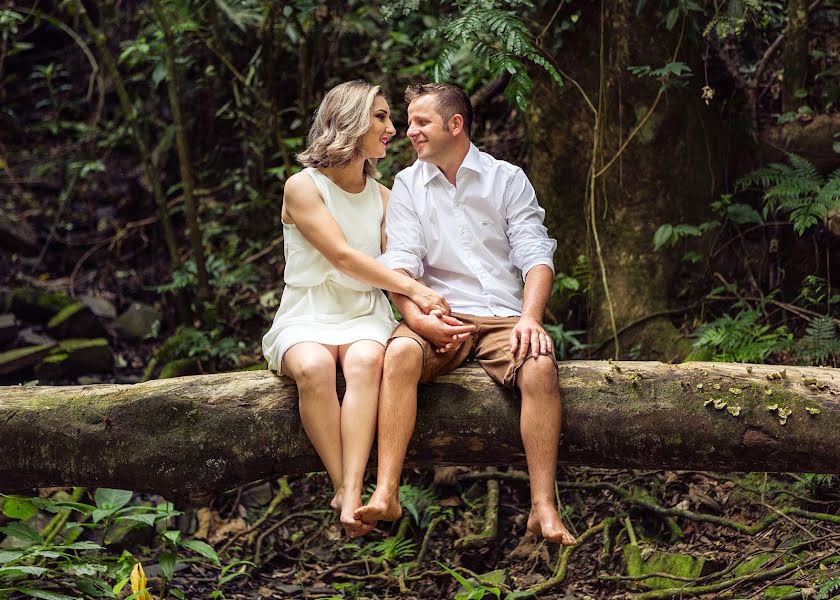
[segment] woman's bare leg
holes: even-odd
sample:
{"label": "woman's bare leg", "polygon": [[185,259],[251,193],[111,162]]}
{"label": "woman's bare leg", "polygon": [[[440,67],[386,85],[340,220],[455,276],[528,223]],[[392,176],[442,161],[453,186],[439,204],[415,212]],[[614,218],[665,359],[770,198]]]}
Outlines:
{"label": "woman's bare leg", "polygon": [[346,532],[352,537],[363,535],[373,529],[376,523],[364,523],[353,516],[354,511],[360,507],[364,474],[367,466],[376,428],[377,408],[384,353],[384,346],[371,340],[361,340],[349,345],[339,347],[339,358],[347,386],[341,409],[341,426],[343,458],[342,488],[343,498],[340,518]]}
{"label": "woman's bare leg", "polygon": [[282,368],[284,373],[294,379],[298,388],[300,417],[305,431],[321,459],[334,487],[335,495],[330,506],[339,513],[342,502],[341,494],[342,482],[341,412],[336,392],[336,365],[339,347],[310,342],[303,342],[293,346],[286,351],[282,360]]}

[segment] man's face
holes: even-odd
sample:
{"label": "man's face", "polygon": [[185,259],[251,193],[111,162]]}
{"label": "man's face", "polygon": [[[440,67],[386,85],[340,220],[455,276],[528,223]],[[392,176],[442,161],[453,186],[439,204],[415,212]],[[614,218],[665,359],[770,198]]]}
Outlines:
{"label": "man's face", "polygon": [[446,155],[454,140],[451,130],[445,130],[442,116],[436,111],[437,99],[434,94],[426,94],[416,98],[409,104],[407,113],[408,119],[408,126],[407,135],[416,151],[420,160],[433,163]]}

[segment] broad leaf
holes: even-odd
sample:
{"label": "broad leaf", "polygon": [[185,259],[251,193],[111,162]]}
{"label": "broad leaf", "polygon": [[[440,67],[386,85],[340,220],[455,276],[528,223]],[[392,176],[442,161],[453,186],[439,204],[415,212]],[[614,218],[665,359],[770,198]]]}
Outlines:
{"label": "broad leaf", "polygon": [[0,528],[0,532],[12,537],[37,544],[43,544],[44,540],[38,532],[28,525],[22,522],[12,522],[8,526]]}
{"label": "broad leaf", "polygon": [[181,545],[211,560],[216,564],[220,564],[219,558],[215,550],[211,546],[204,542],[197,540],[189,540],[182,543]]}

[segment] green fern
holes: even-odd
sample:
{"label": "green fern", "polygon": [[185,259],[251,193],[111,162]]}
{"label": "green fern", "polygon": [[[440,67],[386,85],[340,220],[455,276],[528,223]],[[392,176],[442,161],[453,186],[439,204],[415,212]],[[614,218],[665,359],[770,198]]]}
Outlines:
{"label": "green fern", "polygon": [[431,488],[415,486],[408,484],[400,485],[399,491],[400,501],[402,506],[412,517],[415,522],[421,529],[425,529],[433,516],[441,511],[442,507],[438,504],[437,497]]}
{"label": "green fern", "polygon": [[395,536],[381,539],[375,542],[370,542],[359,548],[359,553],[368,556],[372,556],[378,561],[395,561],[413,557],[416,553],[416,542],[399,536]]}
{"label": "green fern", "polygon": [[[526,99],[532,88],[533,83],[527,72],[526,62],[542,68],[559,87],[563,86],[561,76],[554,66],[541,54],[534,44],[527,26],[515,11],[502,8],[519,5],[532,6],[530,2],[519,0],[467,0],[453,18],[443,20],[441,25],[429,29],[418,39],[421,44],[439,40],[443,45],[431,66],[430,73],[432,80],[438,82],[447,80],[458,60],[467,60],[473,63],[484,64],[494,78],[506,73],[511,77],[504,93],[508,99],[524,110],[527,104]],[[386,15],[405,14],[417,9],[418,1],[388,2]]]}
{"label": "green fern", "polygon": [[835,332],[836,328],[832,318],[828,316],[820,316],[812,319],[806,328],[806,332],[799,342],[798,347],[798,356],[813,364],[826,364],[840,354],[840,339]]}
{"label": "green fern", "polygon": [[771,325],[759,324],[760,310],[745,310],[734,316],[727,314],[711,322],[702,324],[694,333],[693,349],[686,360],[708,360],[724,362],[742,362],[761,363],[773,352],[789,348],[791,337],[786,327],[782,326],[772,330]]}
{"label": "green fern", "polygon": [[825,582],[820,585],[816,598],[816,600],[825,600],[840,595],[840,576],[838,576]]}
{"label": "green fern", "polygon": [[763,212],[764,218],[773,213],[788,214],[796,232],[800,235],[826,218],[829,210],[840,208],[840,168],[825,179],[811,162],[795,154],[788,153],[789,164],[774,163],[747,174],[736,182],[736,189],[741,190],[757,187],[763,191]]}

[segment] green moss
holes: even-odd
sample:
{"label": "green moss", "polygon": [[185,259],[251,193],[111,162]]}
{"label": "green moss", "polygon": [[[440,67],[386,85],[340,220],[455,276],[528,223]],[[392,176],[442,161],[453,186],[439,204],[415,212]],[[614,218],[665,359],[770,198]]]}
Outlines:
{"label": "green moss", "polygon": [[[642,559],[640,546],[633,544],[627,544],[623,550],[628,576],[638,576],[653,573],[667,573],[679,577],[695,578],[699,577],[705,562],[704,558],[690,555],[657,551],[652,552],[646,559]],[[678,580],[661,577],[651,577],[641,581],[641,585],[654,589],[665,589],[684,584]]]}
{"label": "green moss", "polygon": [[62,292],[38,290],[26,287],[19,287],[11,290],[7,299],[6,311],[16,304],[22,304],[35,307],[51,314],[57,313],[69,305],[74,304],[73,298]]}
{"label": "green moss", "polygon": [[762,553],[740,564],[733,570],[732,575],[733,577],[737,577],[754,573],[758,571],[769,562],[775,559],[776,555],[769,553]]}
{"label": "green moss", "polygon": [[794,586],[786,585],[781,586],[772,586],[767,588],[762,595],[763,600],[771,600],[785,597],[790,594],[802,592],[802,589]]}
{"label": "green moss", "polygon": [[196,374],[200,372],[197,358],[185,358],[175,360],[168,363],[162,367],[158,379],[163,379]]}

